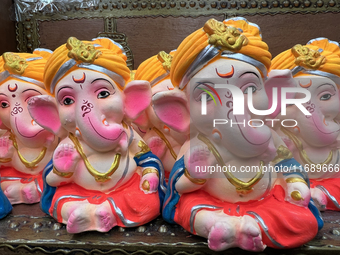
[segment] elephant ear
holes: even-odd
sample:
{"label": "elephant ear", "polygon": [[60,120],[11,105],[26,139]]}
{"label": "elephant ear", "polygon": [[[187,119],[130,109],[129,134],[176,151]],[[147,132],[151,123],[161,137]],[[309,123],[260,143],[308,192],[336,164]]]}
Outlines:
{"label": "elephant ear", "polygon": [[[285,87],[287,87],[296,88],[297,86],[296,80],[294,79],[292,75],[291,70],[287,69],[283,70],[273,70],[268,74],[268,78],[265,82],[265,87],[266,93],[268,97],[268,109],[273,105],[271,104],[276,103],[276,110],[268,117],[275,118],[281,111],[281,89]],[[277,87],[277,102],[273,102],[273,89]],[[295,93],[291,92],[293,93],[287,93],[286,96],[287,99],[291,99],[295,97]]]}
{"label": "elephant ear", "polygon": [[190,128],[190,113],[187,106],[188,104],[187,99],[185,93],[177,88],[167,91],[160,92],[155,94],[152,99],[153,108],[158,118],[168,126],[175,131],[180,132],[188,133]]}
{"label": "elephant ear", "polygon": [[138,118],[133,121],[133,123],[137,125],[139,127],[144,130],[149,126],[149,121],[148,117],[146,113],[146,111],[143,111],[139,116]]}
{"label": "elephant ear", "polygon": [[150,105],[151,101],[151,92],[150,83],[147,81],[139,80],[136,80],[129,82],[126,86],[124,90],[125,100],[124,104],[125,110],[125,118],[130,122],[131,122],[138,118],[146,108]]}
{"label": "elephant ear", "polygon": [[56,103],[55,99],[51,96],[45,95],[36,96],[31,98],[28,102],[28,109],[31,116],[34,121],[41,126],[54,134],[59,137],[64,137],[67,135],[67,131],[63,128],[60,121]]}

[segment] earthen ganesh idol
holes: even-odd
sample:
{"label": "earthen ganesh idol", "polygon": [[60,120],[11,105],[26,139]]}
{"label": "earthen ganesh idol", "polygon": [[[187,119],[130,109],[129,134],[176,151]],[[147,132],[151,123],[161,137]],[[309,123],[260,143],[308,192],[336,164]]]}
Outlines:
{"label": "earthen ganesh idol", "polygon": [[[266,43],[262,41],[258,26],[248,22],[242,18],[235,18],[219,22],[213,19],[208,20],[203,27],[185,38],[176,51],[171,68],[171,81],[175,88],[171,91],[161,92],[153,96],[154,109],[158,117],[170,127],[179,132],[190,132],[190,139],[182,147],[171,173],[163,208],[163,216],[169,223],[177,223],[192,233],[207,238],[209,247],[214,250],[224,250],[235,246],[252,251],[261,251],[267,246],[275,248],[290,248],[299,246],[311,240],[323,223],[316,208],[310,200],[310,192],[305,174],[294,159],[284,143],[276,133],[258,120],[264,120],[264,116],[258,116],[250,111],[247,98],[251,96],[253,108],[264,111],[268,106],[268,99],[265,89],[277,85],[276,78],[294,85],[294,80],[289,71],[273,71],[266,77],[271,63],[271,57]],[[212,166],[219,166],[227,170],[230,165],[238,171],[196,171]],[[270,166],[284,167],[287,171],[283,173],[279,171],[265,171]],[[237,107],[244,107],[244,115],[233,114]],[[239,170],[255,166],[256,172],[245,172]],[[226,120],[223,125],[213,125],[215,119]],[[232,100],[235,96],[240,100]],[[240,101],[244,96],[244,102]]]}
{"label": "earthen ganesh idol", "polygon": [[[287,111],[286,115],[279,114],[276,119],[294,119],[296,122],[287,127],[278,127],[277,131],[293,153],[294,157],[303,165],[308,173],[311,183],[312,196],[315,201],[321,210],[340,210],[340,160],[339,141],[340,127],[339,122],[340,106],[339,97],[340,73],[340,49],[338,43],[324,38],[318,38],[308,42],[306,45],[297,45],[274,58],[272,64],[272,69],[291,69],[298,87],[309,91],[311,96],[310,100],[302,105],[308,110],[309,116],[298,110],[295,105],[287,107]],[[299,99],[299,93],[294,96]]]}
{"label": "earthen ganesh idol", "polygon": [[128,83],[130,76],[130,71],[126,64],[126,56],[122,46],[107,38],[97,38],[90,42],[84,42],[72,37],[66,43],[55,50],[46,65],[44,79],[47,89],[55,97],[47,96],[35,97],[29,101],[29,109],[35,121],[64,139],[59,144],[53,155],[53,171],[46,172],[46,183],[48,187],[42,198],[42,209],[60,222],[67,224],[67,231],[71,233],[93,230],[104,232],[109,231],[113,226],[131,227],[145,224],[160,214],[160,200],[158,191],[159,181],[159,173],[162,166],[158,158],[153,155],[147,145],[133,130],[129,124],[150,104],[151,97],[150,84],[145,81],[135,81]]}
{"label": "earthen ganesh idol", "polygon": [[[152,106],[150,105],[142,115],[137,119],[134,122],[137,126],[139,132],[150,148],[152,152],[160,158],[164,167],[166,180],[177,158],[177,154],[182,144],[186,141],[187,137],[186,134],[176,132],[164,124],[155,114]],[[162,50],[156,55],[144,61],[136,70],[134,78],[138,80],[146,80],[150,82],[152,93],[154,95],[159,92],[171,90],[174,88],[170,80],[170,76],[171,62],[175,51],[173,51],[168,54]]]}
{"label": "earthen ganesh idol", "polygon": [[57,145],[58,139],[54,134],[46,130],[37,124],[31,117],[27,108],[29,99],[35,96],[47,94],[43,82],[43,72],[46,60],[52,52],[44,49],[36,49],[33,54],[25,53],[12,53],[8,52],[3,54],[0,61],[0,116],[3,128],[9,130],[0,138],[1,186],[5,194],[12,204],[25,203],[29,204],[39,202],[43,189],[43,182],[42,175],[44,169],[51,169],[52,165],[51,161],[53,152]]}

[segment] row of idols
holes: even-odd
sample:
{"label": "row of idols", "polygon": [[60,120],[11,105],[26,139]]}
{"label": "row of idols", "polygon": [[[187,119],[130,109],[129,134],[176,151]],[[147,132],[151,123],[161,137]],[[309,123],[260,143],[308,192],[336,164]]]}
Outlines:
{"label": "row of idols", "polygon": [[180,225],[189,232],[207,238],[210,249],[218,251],[236,247],[252,251],[262,251],[267,246],[274,248],[291,248],[300,246],[314,238],[323,225],[320,210],[340,210],[339,154],[340,112],[339,98],[340,72],[340,49],[338,43],[324,38],[313,39],[305,45],[298,44],[272,59],[258,26],[242,18],[232,18],[221,22],[211,19],[201,28],[186,37],[176,50],[169,53],[163,52],[144,61],[134,72],[128,69],[124,50],[121,45],[107,38],[96,38],[91,41],[81,41],[73,37],[53,52],[38,48],[32,53],[4,53],[0,61],[0,107],[1,128],[4,132],[0,139],[1,183],[0,217],[5,217],[12,209],[12,204],[40,202],[41,209],[59,222],[66,224],[69,234],[92,230],[106,232],[116,226],[135,227],[151,221],[161,214],[167,222]]}

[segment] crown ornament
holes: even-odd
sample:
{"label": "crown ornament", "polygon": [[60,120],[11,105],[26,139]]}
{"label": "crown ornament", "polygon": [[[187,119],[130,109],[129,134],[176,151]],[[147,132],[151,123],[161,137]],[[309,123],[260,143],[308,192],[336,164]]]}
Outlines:
{"label": "crown ornament", "polygon": [[160,51],[162,52],[159,52],[157,56],[158,60],[162,63],[163,68],[168,72],[169,72],[171,68],[171,64],[173,57],[174,56],[170,56],[172,55],[166,53],[165,51]]}
{"label": "crown ornament", "polygon": [[5,63],[4,65],[4,69],[14,74],[21,75],[23,74],[28,65],[25,59],[20,57],[19,55],[8,52],[5,52],[2,57]]}
{"label": "crown ornament", "polygon": [[249,41],[247,37],[240,32],[237,28],[225,25],[225,24],[214,19],[210,19],[204,25],[203,29],[209,36],[209,44],[222,49],[223,50],[227,50],[235,52],[240,50],[243,46],[247,45]]}
{"label": "crown ornament", "polygon": [[305,46],[299,44],[294,46],[291,50],[293,54],[295,57],[295,64],[299,66],[303,67],[307,69],[317,70],[320,66],[326,62],[326,58],[320,54],[321,53],[317,51],[309,48]]}
{"label": "crown ornament", "polygon": [[70,37],[67,41],[67,42],[66,46],[69,51],[68,56],[69,58],[73,58],[74,60],[79,61],[86,63],[92,63],[103,53],[100,51],[95,49],[94,45],[90,43],[85,43],[81,41],[74,37]]}

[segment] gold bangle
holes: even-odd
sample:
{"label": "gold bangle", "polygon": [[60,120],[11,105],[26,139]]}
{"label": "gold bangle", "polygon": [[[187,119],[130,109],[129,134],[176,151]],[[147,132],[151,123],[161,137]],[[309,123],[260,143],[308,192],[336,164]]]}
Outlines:
{"label": "gold bangle", "polygon": [[194,178],[191,177],[190,174],[186,168],[185,169],[184,175],[193,183],[198,185],[202,185],[206,183],[206,179],[202,179]]}
{"label": "gold bangle", "polygon": [[285,179],[286,183],[294,183],[299,182],[303,183],[307,186],[308,186],[307,182],[303,179],[298,177],[289,177],[291,178],[287,178],[286,181]]}
{"label": "gold bangle", "polygon": [[13,159],[9,158],[0,158],[0,163],[7,163],[11,161]]}
{"label": "gold bangle", "polygon": [[62,172],[58,171],[54,166],[53,169],[53,173],[59,176],[64,178],[68,178],[72,177],[73,173],[74,172]]}
{"label": "gold bangle", "polygon": [[153,168],[145,168],[142,173],[142,177],[143,176],[150,173],[156,173],[156,174],[159,179],[159,174],[157,170]]}

